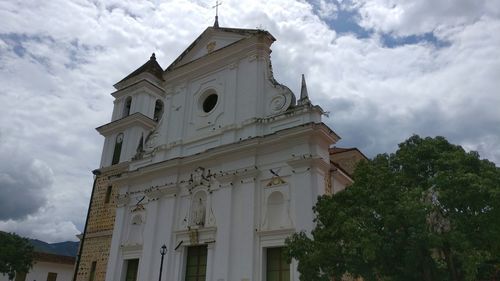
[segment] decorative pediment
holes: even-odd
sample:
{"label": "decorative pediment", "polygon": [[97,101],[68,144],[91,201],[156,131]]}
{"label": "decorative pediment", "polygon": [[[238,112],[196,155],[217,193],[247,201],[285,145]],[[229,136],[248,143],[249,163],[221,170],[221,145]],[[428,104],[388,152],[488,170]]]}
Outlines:
{"label": "decorative pediment", "polygon": [[215,52],[250,36],[261,33],[266,35],[273,41],[275,40],[273,36],[266,31],[254,29],[246,29],[224,28],[208,27],[174,62],[165,70],[169,71],[205,56]]}

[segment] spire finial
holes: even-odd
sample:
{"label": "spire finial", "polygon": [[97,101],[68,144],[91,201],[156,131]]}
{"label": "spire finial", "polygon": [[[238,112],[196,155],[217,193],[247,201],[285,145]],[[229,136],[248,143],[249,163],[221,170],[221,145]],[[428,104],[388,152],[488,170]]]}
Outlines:
{"label": "spire finial", "polygon": [[153,52],[150,58],[150,60],[156,60],[155,53]]}
{"label": "spire finial", "polygon": [[219,28],[218,17],[218,5],[219,7],[222,3],[223,2],[219,2],[218,0],[216,1],[216,5],[211,8],[215,8],[216,9],[216,13],[214,25],[213,27],[215,28]]}
{"label": "spire finial", "polygon": [[307,87],[304,74],[302,74],[301,91],[300,95],[299,104],[309,104],[310,102],[308,95]]}

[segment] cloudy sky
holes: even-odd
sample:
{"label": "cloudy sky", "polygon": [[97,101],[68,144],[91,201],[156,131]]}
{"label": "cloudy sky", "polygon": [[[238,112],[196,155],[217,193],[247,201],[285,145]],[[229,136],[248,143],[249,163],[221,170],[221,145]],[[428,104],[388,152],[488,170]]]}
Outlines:
{"label": "cloudy sky", "polygon": [[[325,121],[342,137],[341,146],[357,146],[370,157],[378,153],[394,151],[398,143],[415,133],[424,136],[442,135],[470,150],[478,150],[481,156],[500,165],[500,2],[496,0],[354,0],[350,1],[224,0],[219,12],[221,26],[266,29],[277,38],[272,48],[273,69],[277,80],[287,85],[297,94],[299,90],[301,72],[306,75],[311,100],[331,113]],[[166,67],[208,26],[213,24],[214,1],[78,0],[0,0],[0,230],[10,231],[49,242],[76,240],[75,234],[82,232],[92,185],[91,170],[98,168],[103,139],[93,128],[109,122],[112,108],[112,85],[145,62],[154,51],[161,66]]]}

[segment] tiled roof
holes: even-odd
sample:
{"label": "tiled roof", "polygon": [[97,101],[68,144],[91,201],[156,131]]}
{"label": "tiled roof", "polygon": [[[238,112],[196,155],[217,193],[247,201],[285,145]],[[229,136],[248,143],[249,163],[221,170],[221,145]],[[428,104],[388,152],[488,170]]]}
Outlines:
{"label": "tiled roof", "polygon": [[156,60],[155,54],[153,53],[148,61],[145,63],[140,67],[128,75],[117,83],[117,84],[142,73],[147,72],[153,75],[158,78],[158,79],[163,80],[163,70]]}
{"label": "tiled roof", "polygon": [[34,260],[37,261],[49,262],[63,264],[74,264],[76,259],[75,258],[75,257],[60,255],[55,254],[38,252],[34,252]]}

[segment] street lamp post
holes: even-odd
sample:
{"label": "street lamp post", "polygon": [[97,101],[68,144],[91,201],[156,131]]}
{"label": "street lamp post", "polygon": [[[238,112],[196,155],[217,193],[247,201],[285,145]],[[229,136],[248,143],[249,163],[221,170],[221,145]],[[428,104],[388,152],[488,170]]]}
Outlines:
{"label": "street lamp post", "polygon": [[161,247],[160,253],[161,255],[161,260],[159,276],[159,281],[161,281],[162,272],[164,256],[166,254],[167,250],[167,248],[165,244]]}

